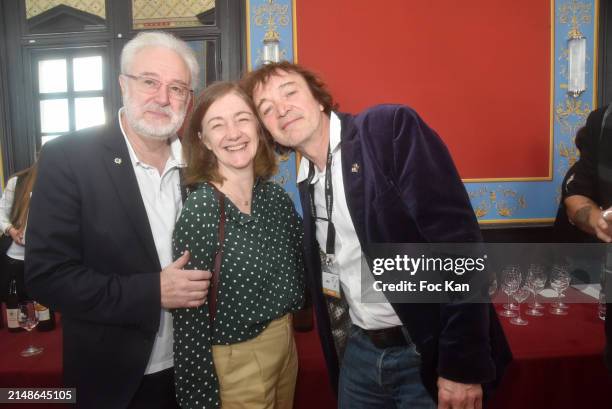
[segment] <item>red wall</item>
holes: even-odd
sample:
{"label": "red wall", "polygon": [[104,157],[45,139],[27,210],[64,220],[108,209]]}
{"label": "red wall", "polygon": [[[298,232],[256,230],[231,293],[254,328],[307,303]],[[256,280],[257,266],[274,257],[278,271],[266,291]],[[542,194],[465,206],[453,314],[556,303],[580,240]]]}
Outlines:
{"label": "red wall", "polygon": [[456,1],[381,0],[374,2],[362,0],[296,0],[297,20],[297,61],[320,74],[345,112],[356,112],[375,103],[404,103],[416,109],[447,143],[463,178],[547,177],[549,173],[550,125],[551,31],[550,0],[520,0],[502,1],[480,0]]}

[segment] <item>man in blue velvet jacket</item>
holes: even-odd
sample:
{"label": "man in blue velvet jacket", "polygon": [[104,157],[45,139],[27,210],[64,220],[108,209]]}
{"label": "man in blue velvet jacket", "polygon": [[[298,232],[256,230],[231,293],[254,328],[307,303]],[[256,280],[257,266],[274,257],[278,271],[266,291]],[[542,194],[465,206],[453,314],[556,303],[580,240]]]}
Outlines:
{"label": "man in blue velvet jacket", "polygon": [[481,240],[480,231],[465,190],[444,143],[411,108],[398,105],[377,105],[355,116],[333,111],[333,99],[318,76],[298,65],[285,62],[265,66],[243,78],[243,84],[254,100],[263,123],[278,144],[297,150],[303,157],[297,176],[304,216],[306,262],[320,336],[332,383],[338,391],[339,408],[436,408],[466,409],[482,408],[483,386],[497,381],[511,356],[497,317],[487,304],[454,305],[440,304],[361,303],[361,253],[368,243],[473,242]]}

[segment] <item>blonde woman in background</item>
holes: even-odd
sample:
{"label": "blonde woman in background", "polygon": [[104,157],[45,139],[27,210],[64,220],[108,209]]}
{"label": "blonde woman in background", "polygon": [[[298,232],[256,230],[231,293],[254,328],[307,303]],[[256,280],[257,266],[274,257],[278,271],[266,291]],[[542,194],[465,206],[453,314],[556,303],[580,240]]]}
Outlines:
{"label": "blonde woman in background", "polygon": [[21,297],[27,298],[24,283],[25,234],[30,200],[32,189],[37,173],[37,168],[36,164],[13,175],[8,181],[0,201],[0,227],[2,234],[0,245],[2,279],[0,281],[0,293],[4,297],[7,292],[9,280],[14,276],[17,282],[17,290]]}

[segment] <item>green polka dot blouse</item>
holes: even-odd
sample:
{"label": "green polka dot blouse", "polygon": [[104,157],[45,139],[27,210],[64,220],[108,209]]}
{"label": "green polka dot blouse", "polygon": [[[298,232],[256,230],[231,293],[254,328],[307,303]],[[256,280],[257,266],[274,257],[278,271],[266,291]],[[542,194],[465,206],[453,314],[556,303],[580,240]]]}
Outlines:
{"label": "green polka dot blouse", "polygon": [[[272,182],[257,181],[253,189],[251,215],[244,214],[226,197],[225,203],[226,221],[225,239],[217,302],[217,312],[212,330],[209,324],[208,304],[198,307],[173,310],[175,378],[177,397],[182,408],[216,408],[220,407],[218,382],[213,365],[211,345],[227,345],[241,342],[254,338],[264,330],[269,322],[301,307],[304,291],[302,249],[302,225],[291,200],[283,188]],[[218,248],[219,203],[214,194],[213,187],[206,183],[190,193],[174,230],[174,257],[178,257],[185,250],[190,250],[191,257],[186,269],[212,270],[214,255]]]}

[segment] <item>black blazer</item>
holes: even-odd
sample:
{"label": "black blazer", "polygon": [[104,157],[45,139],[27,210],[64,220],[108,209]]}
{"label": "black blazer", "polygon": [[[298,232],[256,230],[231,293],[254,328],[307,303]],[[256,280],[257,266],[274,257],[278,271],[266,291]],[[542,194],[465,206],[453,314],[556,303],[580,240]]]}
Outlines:
{"label": "black blazer", "polygon": [[31,201],[26,242],[26,285],[34,298],[62,313],[64,337],[64,378],[66,386],[77,387],[77,407],[90,409],[127,407],[144,374],[159,324],[161,307],[159,273],[161,269],[152,234],[124,137],[116,117],[106,126],[92,128],[60,137],[46,144],[40,156],[38,174]]}
{"label": "black blazer", "polygon": [[[362,248],[368,243],[428,243],[476,242],[481,241],[480,231],[467,194],[446,148],[436,133],[426,125],[416,113],[408,107],[395,105],[381,105],[369,109],[356,116],[341,114],[341,150],[344,191],[352,221]],[[436,380],[438,376],[464,383],[482,383],[486,386],[496,384],[512,357],[500,324],[492,307],[486,304],[455,305],[391,303],[393,308],[408,331],[422,357],[421,373],[423,382],[433,398],[437,400]],[[309,189],[305,181],[298,184],[304,216],[306,272],[312,291],[314,308],[323,349],[333,387],[337,390],[339,366],[330,329],[330,322],[322,293],[321,271],[315,225],[311,210]]]}

